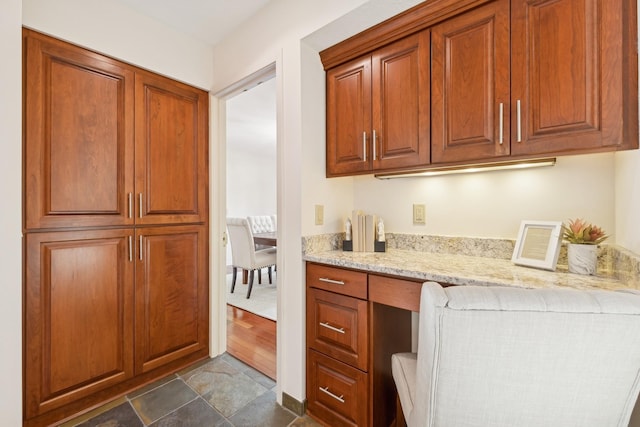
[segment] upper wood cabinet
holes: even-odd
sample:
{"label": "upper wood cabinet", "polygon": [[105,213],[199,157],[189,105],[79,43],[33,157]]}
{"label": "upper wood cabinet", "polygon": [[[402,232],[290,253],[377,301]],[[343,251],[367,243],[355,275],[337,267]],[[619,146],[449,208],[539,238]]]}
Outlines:
{"label": "upper wood cabinet", "polygon": [[497,0],[444,22],[432,28],[432,163],[475,160],[510,155],[509,108],[510,103],[509,0]]}
{"label": "upper wood cabinet", "polygon": [[414,166],[429,162],[430,152],[429,113],[430,55],[430,31],[424,31],[377,50],[370,54],[332,69],[327,72],[327,176],[335,176]]}
{"label": "upper wood cabinet", "polygon": [[121,225],[134,224],[128,197],[134,192],[134,73],[131,67],[108,58],[25,29],[23,38],[25,75],[24,84],[24,143],[25,229],[106,225]]}
{"label": "upper wood cabinet", "polygon": [[512,23],[511,27],[512,53],[511,149],[513,154],[575,153],[580,152],[638,148],[638,135],[636,2],[621,0],[512,0]]}
{"label": "upper wood cabinet", "polygon": [[[637,3],[633,0],[439,0],[423,3],[320,53],[327,72],[327,176],[417,169],[638,148]],[[418,37],[419,52],[430,31],[431,57],[418,53],[418,71],[431,67],[431,77],[427,71],[418,77],[418,91],[414,93],[408,66],[394,69],[395,64],[372,59],[370,72],[366,52],[373,58],[386,49],[399,52],[401,43]],[[386,76],[375,73],[376,63],[386,72],[392,71]],[[369,120],[367,107],[370,97],[374,116]],[[421,146],[430,136],[431,152]],[[368,91],[370,74],[372,92]]]}
{"label": "upper wood cabinet", "polygon": [[93,226],[117,226],[137,224],[188,223],[204,222],[207,217],[208,96],[206,92],[148,72],[29,30],[24,30],[25,54],[25,137],[25,216],[24,227],[28,230]]}
{"label": "upper wood cabinet", "polygon": [[137,205],[136,224],[189,223],[203,222],[206,218],[208,210],[207,192],[208,188],[207,174],[208,138],[208,96],[206,92],[154,74],[138,71],[135,78],[135,135],[136,191]]}

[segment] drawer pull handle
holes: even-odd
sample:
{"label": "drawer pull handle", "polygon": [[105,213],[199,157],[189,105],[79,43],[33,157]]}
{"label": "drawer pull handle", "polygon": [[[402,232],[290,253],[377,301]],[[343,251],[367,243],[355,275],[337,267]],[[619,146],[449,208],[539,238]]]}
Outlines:
{"label": "drawer pull handle", "polygon": [[343,399],[344,395],[338,396],[329,391],[329,387],[328,386],[324,388],[320,387],[319,386],[319,390],[342,403],[345,403],[345,400]]}
{"label": "drawer pull handle", "polygon": [[333,326],[332,326],[328,323],[319,322],[320,326],[324,327],[333,331],[343,334],[345,334],[345,332],[344,328],[337,328]]}
{"label": "drawer pull handle", "polygon": [[319,278],[318,280],[322,282],[323,282],[340,285],[344,285],[346,283],[343,281],[334,280],[327,278]]}

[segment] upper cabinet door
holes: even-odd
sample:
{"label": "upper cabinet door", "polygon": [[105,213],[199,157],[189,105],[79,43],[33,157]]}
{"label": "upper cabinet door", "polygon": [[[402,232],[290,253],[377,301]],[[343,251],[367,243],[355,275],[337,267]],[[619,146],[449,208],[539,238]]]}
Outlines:
{"label": "upper cabinet door", "polygon": [[132,208],[129,202],[133,194],[133,157],[134,71],[127,66],[111,59],[64,43],[28,30],[24,30],[24,154],[25,162],[24,173],[25,203],[24,226],[26,230],[62,227],[128,225],[133,223]]}
{"label": "upper cabinet door", "polygon": [[208,183],[208,93],[157,75],[137,71],[135,88],[136,104],[136,128],[135,133],[136,179],[135,190],[136,224],[184,223],[197,223],[206,221],[208,213],[207,187]]}
{"label": "upper cabinet door", "polygon": [[426,30],[375,51],[372,57],[372,148],[373,170],[427,165],[430,161],[430,33]]}
{"label": "upper cabinet door", "polygon": [[371,168],[371,57],[368,55],[332,69],[327,72],[327,102],[326,171],[327,177],[368,172]]}
{"label": "upper cabinet door", "polygon": [[630,92],[637,93],[637,54],[630,31],[636,28],[635,14],[626,9],[630,3],[621,0],[513,0],[512,5],[512,113],[514,117],[512,132],[512,153],[520,154],[581,151],[610,151],[612,147],[625,148],[637,147],[637,104],[625,100]]}
{"label": "upper cabinet door", "polygon": [[454,162],[485,159],[509,155],[510,54],[509,49],[509,0],[498,0],[448,20],[432,28],[432,163]]}

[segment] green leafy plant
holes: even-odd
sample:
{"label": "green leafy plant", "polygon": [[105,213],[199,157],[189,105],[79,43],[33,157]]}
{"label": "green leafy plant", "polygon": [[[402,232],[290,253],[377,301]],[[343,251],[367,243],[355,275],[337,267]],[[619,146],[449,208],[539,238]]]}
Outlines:
{"label": "green leafy plant", "polygon": [[587,244],[596,245],[608,238],[605,232],[599,227],[585,221],[582,219],[578,218],[573,220],[569,220],[568,225],[563,224],[563,236],[569,243],[580,244]]}

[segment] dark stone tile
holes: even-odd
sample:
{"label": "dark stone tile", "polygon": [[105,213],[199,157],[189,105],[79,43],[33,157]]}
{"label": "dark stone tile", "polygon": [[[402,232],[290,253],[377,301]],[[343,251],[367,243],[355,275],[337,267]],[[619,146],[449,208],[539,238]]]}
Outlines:
{"label": "dark stone tile", "polygon": [[131,401],[131,403],[145,424],[148,425],[198,397],[197,393],[195,392],[180,379],[176,379],[168,383],[136,398]]}
{"label": "dark stone tile", "polygon": [[131,400],[154,389],[159,387],[177,378],[175,374],[171,374],[158,380],[151,383],[139,389],[135,390],[128,394],[127,393],[127,397]]}
{"label": "dark stone tile", "polygon": [[263,394],[244,407],[230,418],[231,423],[237,427],[277,427],[288,426],[296,417],[294,414],[277,404],[275,392],[268,392]]}
{"label": "dark stone tile", "polygon": [[200,397],[193,401],[153,423],[150,427],[216,427],[224,425],[227,420]]}
{"label": "dark stone tile", "polygon": [[[220,370],[206,373],[206,378],[203,373],[198,379],[201,382],[205,377],[209,382],[208,389],[210,390],[203,396],[211,405],[226,417],[230,416],[257,397],[267,392],[265,387],[251,379],[243,373],[235,370],[224,361],[219,364]],[[234,370],[234,374],[229,373],[228,370]]]}
{"label": "dark stone tile", "polygon": [[240,371],[244,371],[248,369],[251,369],[248,365],[236,358],[230,355],[230,354],[226,352],[219,356],[218,357],[219,359],[224,361],[228,363],[232,366]]}
{"label": "dark stone tile", "polygon": [[144,427],[144,425],[131,406],[128,402],[126,402],[115,407],[79,425],[78,427]]}
{"label": "dark stone tile", "polygon": [[247,376],[263,386],[268,389],[272,389],[276,386],[276,382],[270,378],[259,371],[249,366],[243,373]]}
{"label": "dark stone tile", "polygon": [[220,358],[215,358],[208,363],[186,374],[182,377],[187,384],[194,390],[201,395],[205,395],[213,390],[216,385],[217,380],[226,376],[231,377],[243,374],[242,372]]}

